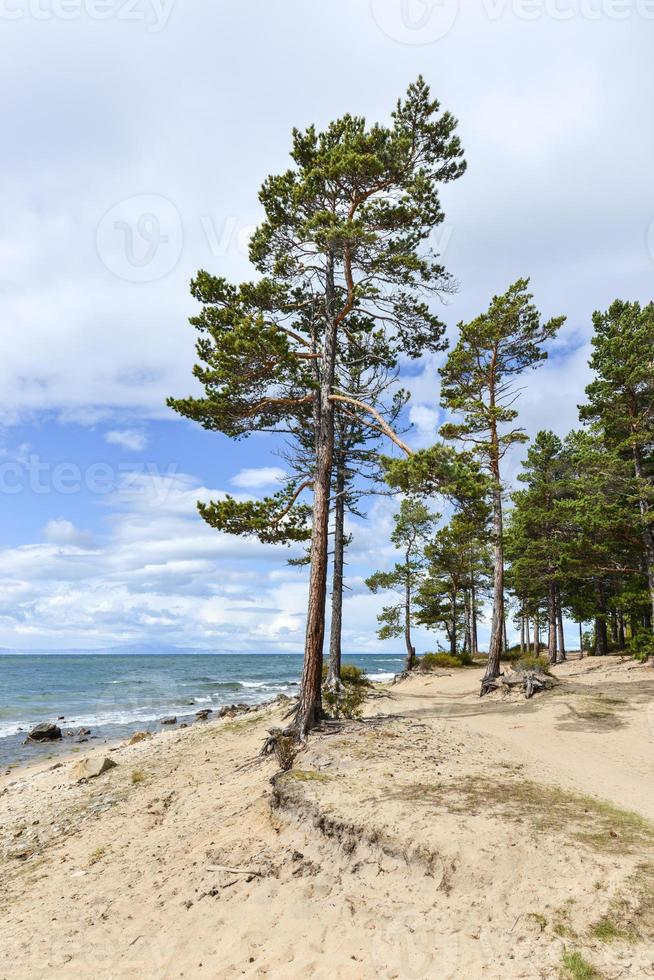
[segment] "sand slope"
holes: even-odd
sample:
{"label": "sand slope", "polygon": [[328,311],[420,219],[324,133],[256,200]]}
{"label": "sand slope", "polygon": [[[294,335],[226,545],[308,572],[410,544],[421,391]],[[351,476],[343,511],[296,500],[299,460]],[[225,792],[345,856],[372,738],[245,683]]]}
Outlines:
{"label": "sand slope", "polygon": [[0,831],[5,858],[2,864],[0,977],[176,978],[181,977],[455,978],[558,977],[564,951],[578,951],[606,977],[654,977],[654,825],[653,742],[654,671],[614,659],[571,663],[556,670],[563,683],[554,692],[530,702],[478,699],[478,671],[407,680],[369,701],[364,722],[345,724],[337,734],[314,736],[290,773],[275,777],[275,762],[256,758],[266,728],[279,719],[272,709],[157,737],[111,753],[119,767],[87,784],[72,783],[73,763],[6,776],[0,783]]}

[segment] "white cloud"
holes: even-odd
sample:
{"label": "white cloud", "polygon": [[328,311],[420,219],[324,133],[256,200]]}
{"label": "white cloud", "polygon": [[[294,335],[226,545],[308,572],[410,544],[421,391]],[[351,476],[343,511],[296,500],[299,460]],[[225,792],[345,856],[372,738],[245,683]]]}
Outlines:
{"label": "white cloud", "polygon": [[43,530],[43,535],[45,540],[53,544],[64,546],[71,546],[81,548],[88,548],[92,547],[93,543],[92,535],[87,531],[80,530],[71,522],[63,518],[49,520]]}
{"label": "white cloud", "polygon": [[[182,646],[197,645],[219,651],[301,650],[301,620],[306,599],[306,574],[286,567],[291,550],[215,532],[196,514],[196,500],[221,498],[223,491],[203,487],[186,473],[162,478],[140,474],[138,480],[130,479],[105,501],[110,514],[102,546],[94,549],[91,536],[63,517],[50,520],[43,530],[43,541],[0,551],[0,645],[11,647],[84,647],[105,646],[125,642],[166,642]],[[283,567],[287,573],[281,582],[273,574]]]}
{"label": "white cloud", "polygon": [[409,413],[409,420],[416,430],[413,434],[413,440],[426,445],[432,444],[436,441],[438,433],[438,428],[441,415],[437,409],[423,404],[416,404],[411,406]]}
{"label": "white cloud", "polygon": [[143,431],[134,429],[126,429],[124,430],[112,430],[106,433],[105,437],[106,443],[118,445],[128,450],[135,452],[144,450],[147,445],[147,436]]}
{"label": "white cloud", "polygon": [[279,484],[284,480],[287,474],[284,470],[278,467],[259,467],[257,468],[247,468],[242,470],[230,480],[233,485],[242,489],[251,490],[269,487]]}

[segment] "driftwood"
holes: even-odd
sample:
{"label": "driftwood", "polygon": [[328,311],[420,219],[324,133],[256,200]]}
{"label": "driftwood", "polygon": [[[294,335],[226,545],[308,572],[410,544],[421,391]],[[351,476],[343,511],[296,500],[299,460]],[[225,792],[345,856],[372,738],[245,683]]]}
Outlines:
{"label": "driftwood", "polygon": [[220,865],[213,865],[207,867],[206,871],[210,872],[251,875],[258,877],[262,877],[262,873],[260,871],[253,869],[237,868]]}

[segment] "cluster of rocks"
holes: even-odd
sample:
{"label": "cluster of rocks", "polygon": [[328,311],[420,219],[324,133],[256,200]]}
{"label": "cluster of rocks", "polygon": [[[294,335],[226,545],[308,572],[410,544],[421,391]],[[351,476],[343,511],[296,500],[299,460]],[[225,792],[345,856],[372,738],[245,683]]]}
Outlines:
{"label": "cluster of rocks", "polygon": [[[64,733],[59,725],[53,722],[44,722],[37,725],[29,732],[25,744],[32,742],[50,742],[59,741],[66,737],[76,738],[80,742],[88,741],[89,737],[94,738],[89,728],[80,728],[76,731],[69,730]],[[213,715],[218,718],[231,718],[257,710],[275,703],[285,703],[293,700],[284,694],[279,694],[272,700],[256,705],[250,705],[243,703],[236,703],[222,706],[217,712],[210,708],[205,708],[195,712],[195,721],[207,721]],[[131,738],[129,744],[133,744],[151,736],[151,732],[137,732]],[[159,724],[163,726],[175,726],[178,722],[177,716],[171,716],[160,719]],[[188,728],[187,724],[183,722],[179,728]],[[58,722],[65,721],[64,716],[59,716]]]}
{"label": "cluster of rocks", "polygon": [[[29,732],[25,744],[32,742],[48,742],[61,741],[64,737],[75,738],[80,742],[88,741],[88,737],[92,737],[91,729],[82,727],[76,731],[68,730],[64,734],[58,724],[54,723],[45,722],[37,725]],[[58,718],[60,722],[64,718]]]}

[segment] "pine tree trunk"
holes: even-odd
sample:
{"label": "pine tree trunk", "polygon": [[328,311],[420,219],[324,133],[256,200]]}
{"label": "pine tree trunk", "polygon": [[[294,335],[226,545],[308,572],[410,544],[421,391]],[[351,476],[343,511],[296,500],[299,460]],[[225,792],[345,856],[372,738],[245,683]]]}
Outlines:
{"label": "pine tree trunk", "polygon": [[473,657],[477,657],[479,651],[478,646],[477,616],[476,599],[476,594],[474,578],[472,576],[471,581],[470,597],[471,599],[471,649]]}
{"label": "pine tree trunk", "polygon": [[339,455],[337,464],[336,481],[336,498],[334,506],[334,547],[332,593],[332,611],[327,686],[333,689],[340,683],[341,665],[342,617],[344,564],[345,480],[345,469],[343,457]]}
{"label": "pine tree trunk", "polygon": [[526,641],[526,652],[528,653],[530,649],[531,640],[530,639],[530,620],[529,616],[526,616],[526,621],[525,625],[526,629],[525,637]]}
{"label": "pine tree trunk", "polygon": [[584,654],[583,645],[583,624],[580,620],[579,625],[579,636],[580,652],[580,656],[583,660],[583,652]]}
{"label": "pine tree trunk", "polygon": [[619,612],[618,621],[619,625],[618,632],[618,642],[620,650],[623,651],[626,647],[625,624],[624,619],[624,615],[622,611]]}
{"label": "pine tree trunk", "polygon": [[540,630],[539,611],[537,607],[534,616],[534,626],[533,649],[534,656],[538,656],[540,653]]}
{"label": "pine tree trunk", "polygon": [[566,662],[567,659],[566,654],[562,607],[561,602],[560,591],[557,587],[557,617],[558,639],[558,662]]}
{"label": "pine tree trunk", "polygon": [[334,446],[334,404],[330,399],[334,385],[337,336],[338,329],[334,312],[334,284],[333,257],[328,262],[326,277],[325,311],[326,323],[316,422],[315,463],[311,547],[311,561],[304,660],[296,718],[297,733],[302,738],[322,719],[321,693],[328,559],[330,493]]}
{"label": "pine tree trunk", "polygon": [[[646,561],[648,585],[649,589],[651,610],[650,623],[654,630],[654,525],[651,521],[649,501],[639,494],[639,507],[643,523],[643,539]],[[639,447],[633,446],[634,467],[637,479],[642,483],[644,476],[643,464]],[[654,657],[652,663],[654,667]]]}
{"label": "pine tree trunk", "polygon": [[557,660],[557,642],[556,603],[556,590],[554,581],[551,578],[548,587],[548,659],[550,664],[556,664]]}
{"label": "pine tree trunk", "polygon": [[450,652],[451,656],[456,657],[457,655],[457,611],[456,590],[453,590],[451,599],[452,603],[452,629],[450,639]]}
{"label": "pine tree trunk", "polygon": [[471,632],[471,618],[470,597],[470,593],[469,589],[464,589],[463,594],[465,623],[464,630],[464,640],[463,651],[464,655],[471,655],[472,651]]}
{"label": "pine tree trunk", "polygon": [[596,618],[595,623],[595,656],[604,656],[608,655],[608,637],[606,619],[602,616]]}
{"label": "pine tree trunk", "polygon": [[611,641],[615,647],[617,647],[619,638],[618,635],[618,622],[617,613],[612,609],[610,618],[611,622]]}
{"label": "pine tree trunk", "polygon": [[491,683],[499,676],[504,626],[504,575],[502,495],[498,459],[496,455],[492,463],[493,488],[492,495],[493,558],[494,562],[493,581],[493,605],[491,633],[487,666],[482,682],[481,695],[492,689]]}
{"label": "pine tree trunk", "polygon": [[603,583],[599,582],[597,585],[597,608],[599,613],[596,617],[595,622],[595,656],[608,656],[607,606]]}
{"label": "pine tree trunk", "polygon": [[520,653],[521,657],[524,656],[525,648],[525,622],[524,609],[521,614],[521,619],[520,642]]}
{"label": "pine tree trunk", "polygon": [[407,575],[405,590],[405,619],[404,626],[405,644],[407,653],[405,665],[405,669],[409,671],[414,667],[416,658],[415,649],[412,644],[411,631],[411,588],[409,580]]}

